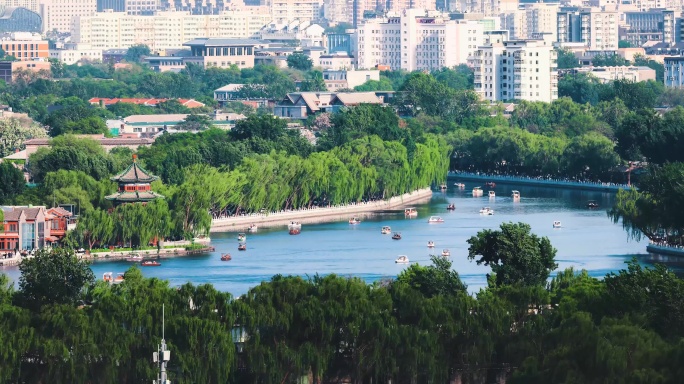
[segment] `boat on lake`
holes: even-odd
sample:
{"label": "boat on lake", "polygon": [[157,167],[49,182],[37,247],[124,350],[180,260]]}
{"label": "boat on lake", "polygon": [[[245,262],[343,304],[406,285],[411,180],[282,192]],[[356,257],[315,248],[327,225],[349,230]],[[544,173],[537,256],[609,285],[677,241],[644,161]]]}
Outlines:
{"label": "boat on lake", "polygon": [[232,260],[232,256],[231,255],[227,253],[223,253],[221,257],[221,261],[228,261]]}
{"label": "boat on lake", "polygon": [[465,184],[461,183],[454,183],[454,186],[460,189],[464,189],[465,188]]}
{"label": "boat on lake", "polygon": [[392,237],[393,240],[401,240],[402,237],[400,233],[398,232],[394,232],[393,236]]}
{"label": "boat on lake", "polygon": [[455,210],[455,204],[452,203],[448,205],[447,208],[448,211],[452,211]]}
{"label": "boat on lake", "polygon": [[449,249],[444,249],[441,254],[444,257],[448,257],[450,256],[450,252]]}
{"label": "boat on lake", "polygon": [[512,193],[512,197],[514,201],[520,199],[520,192],[516,190],[513,190]]}
{"label": "boat on lake", "polygon": [[443,223],[444,221],[441,217],[437,216],[432,216],[428,219],[428,223]]}
{"label": "boat on lake", "polygon": [[440,186],[440,190],[445,191],[447,190],[447,185],[444,183],[443,182]]}
{"label": "boat on lake", "polygon": [[408,264],[409,262],[408,256],[404,255],[400,255],[395,261],[395,263],[400,264]]}
{"label": "boat on lake", "polygon": [[391,227],[389,226],[383,226],[381,230],[381,234],[390,234],[391,232]]}
{"label": "boat on lake", "polygon": [[238,246],[238,250],[240,251],[244,251],[248,248],[247,247],[246,243],[240,243]]}
{"label": "boat on lake", "polygon": [[496,183],[492,182],[488,182],[487,181],[486,186],[490,188],[494,188],[496,187]]}
{"label": "boat on lake", "polygon": [[244,233],[239,233],[237,237],[238,241],[242,242],[246,241],[246,234]]}
{"label": "boat on lake", "polygon": [[491,200],[491,198],[495,198],[496,196],[496,195],[495,191],[491,190],[489,191],[488,192],[488,196]]}
{"label": "boat on lake", "polygon": [[586,205],[586,207],[591,209],[598,208],[599,206],[598,202],[597,202],[594,200],[589,200]]}
{"label": "boat on lake", "polygon": [[482,197],[483,195],[483,191],[481,187],[474,187],[472,191],[472,196],[475,197]]}
{"label": "boat on lake", "polygon": [[492,215],[494,214],[494,210],[493,210],[489,207],[482,207],[484,208],[480,209],[479,213],[486,215]]}
{"label": "boat on lake", "polygon": [[251,233],[253,233],[257,232],[258,228],[259,227],[255,224],[251,224],[248,228],[247,231]]}
{"label": "boat on lake", "polygon": [[298,235],[302,232],[301,231],[300,229],[292,228],[288,230],[288,233],[291,235]]}
{"label": "boat on lake", "polygon": [[433,248],[435,247],[435,243],[432,241],[428,241],[427,246],[429,248]]}
{"label": "boat on lake", "polygon": [[561,221],[554,221],[553,224],[553,228],[561,228],[562,224],[561,226]]}
{"label": "boat on lake", "polygon": [[103,281],[107,282],[111,284],[118,283],[120,283],[124,281],[124,273],[118,273],[115,279],[113,276],[113,272],[107,272],[103,274]]}
{"label": "boat on lake", "polygon": [[288,229],[301,229],[301,223],[292,221],[289,225],[288,223]]}
{"label": "boat on lake", "polygon": [[160,265],[162,264],[157,261],[151,260],[148,260],[141,262],[141,266],[147,267],[150,266],[162,266]]}
{"label": "boat on lake", "polygon": [[349,221],[349,224],[353,225],[360,224],[361,222],[361,220],[356,217],[352,217]]}
{"label": "boat on lake", "polygon": [[414,217],[418,215],[416,208],[412,207],[407,207],[406,209],[405,207],[404,213],[406,217]]}
{"label": "boat on lake", "polygon": [[129,256],[126,259],[126,261],[131,262],[139,262],[143,260],[143,256],[134,254]]}

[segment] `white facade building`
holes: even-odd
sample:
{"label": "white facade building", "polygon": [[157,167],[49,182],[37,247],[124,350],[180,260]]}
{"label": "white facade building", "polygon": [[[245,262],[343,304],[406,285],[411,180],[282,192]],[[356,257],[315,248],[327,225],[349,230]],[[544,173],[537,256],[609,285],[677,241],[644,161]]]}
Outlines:
{"label": "white facade building", "polygon": [[102,49],[119,48],[126,48],[138,44],[147,44],[154,53],[168,49],[182,48],[185,42],[198,38],[253,38],[258,36],[261,28],[270,21],[270,16],[266,14],[260,14],[247,11],[227,11],[217,15],[191,15],[186,12],[161,12],[151,16],[128,15],[124,12],[101,12],[89,17],[77,17],[72,37],[75,42],[89,44],[94,48]]}
{"label": "white facade building", "polygon": [[664,83],[666,87],[677,88],[684,88],[684,57],[666,57],[664,60]]}
{"label": "white facade building", "polygon": [[266,5],[268,5],[270,10],[272,20],[278,23],[285,23],[293,20],[308,21],[317,21],[322,18],[323,0],[267,0]]}
{"label": "white facade building", "polygon": [[550,40],[512,40],[501,43],[497,42],[481,46],[478,50],[473,61],[475,76],[475,89],[483,99],[491,101],[500,101],[521,100],[550,102],[558,98],[556,53]]}
{"label": "white facade building", "polygon": [[551,33],[555,42],[557,31],[557,13],[560,5],[552,3],[529,3],[520,6],[522,7],[516,10],[501,14],[502,27],[508,30],[513,38],[518,39],[524,39],[535,38],[541,34]]}
{"label": "white facade building", "polygon": [[376,81],[380,81],[380,71],[376,70],[324,70],[322,75],[328,91],[333,92],[339,91],[343,89],[352,89],[365,83],[372,80]]}
{"label": "white facade building", "polygon": [[93,0],[39,0],[39,13],[42,19],[43,27],[43,32],[55,31],[62,32],[71,32],[73,28],[76,17],[80,17],[91,16],[95,14],[97,10],[97,3]]}
{"label": "white facade building", "polygon": [[643,66],[614,66],[612,67],[584,67],[576,68],[571,71],[574,73],[581,73],[590,74],[598,79],[603,83],[607,83],[617,80],[627,80],[632,82],[636,82],[652,80],[656,80],[656,71],[651,68]]}
{"label": "white facade building", "polygon": [[355,58],[345,53],[338,53],[330,55],[322,55],[319,57],[318,66],[326,70],[350,70],[356,68],[355,62]]}
{"label": "white facade building", "polygon": [[591,50],[604,51],[613,51],[618,49],[619,35],[618,31],[619,13],[614,10],[602,10],[596,7],[591,8],[577,8],[569,10],[562,10],[557,13],[557,42],[562,43],[582,42],[585,46]]}
{"label": "white facade building", "polygon": [[68,65],[71,65],[79,62],[86,61],[91,62],[102,61],[102,49],[93,48],[88,44],[66,43],[63,49],[49,49],[49,57],[57,60]]}
{"label": "white facade building", "polygon": [[483,30],[482,24],[474,20],[451,20],[438,13],[415,9],[411,9],[401,12],[401,16],[392,16],[382,19],[370,20],[357,28],[357,65],[359,69],[369,69],[380,65],[389,66],[392,70],[403,69],[408,71],[421,70],[432,70],[467,63],[468,57],[474,53],[482,42]]}

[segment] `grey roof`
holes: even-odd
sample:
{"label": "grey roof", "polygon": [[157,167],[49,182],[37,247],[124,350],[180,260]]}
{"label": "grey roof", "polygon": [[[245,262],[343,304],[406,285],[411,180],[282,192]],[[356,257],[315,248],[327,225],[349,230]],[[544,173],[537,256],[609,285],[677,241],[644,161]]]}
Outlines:
{"label": "grey roof", "polygon": [[251,39],[241,39],[219,38],[200,38],[189,41],[183,44],[185,46],[217,46],[248,45],[255,46],[261,44],[259,41]]}

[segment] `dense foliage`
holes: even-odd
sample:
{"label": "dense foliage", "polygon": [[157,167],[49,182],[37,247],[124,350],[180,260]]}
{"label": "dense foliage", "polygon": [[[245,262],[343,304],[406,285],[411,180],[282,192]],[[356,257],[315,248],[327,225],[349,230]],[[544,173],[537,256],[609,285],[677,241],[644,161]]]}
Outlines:
{"label": "dense foliage", "polygon": [[[661,266],[647,270],[632,262],[626,270],[597,279],[571,269],[559,273],[552,281],[523,278],[524,285],[506,278],[471,296],[448,259],[433,257],[431,266],[411,265],[396,278],[369,285],[359,279],[332,275],[309,278],[277,276],[255,287],[237,301],[207,285],[170,288],[166,282],[144,278],[135,267],[126,272],[123,284],[94,283],[87,266],[66,251],[52,251],[25,262],[21,290],[14,291],[0,274],[0,341],[4,347],[0,357],[0,382],[134,383],[151,380],[157,375],[150,358],[161,337],[161,308],[165,306],[165,339],[171,351],[169,378],[176,383],[274,382],[295,383],[307,377],[316,383],[346,380],[353,382],[444,382],[487,383],[503,380],[514,383],[578,382],[587,383],[622,382],[675,383],[679,381],[684,318],[681,312],[684,282]],[[535,258],[522,251],[501,262],[516,273],[538,275],[525,267]],[[520,232],[520,241],[549,241]],[[56,279],[65,282],[58,292],[49,289]],[[491,245],[504,247],[510,240],[498,237]]]}

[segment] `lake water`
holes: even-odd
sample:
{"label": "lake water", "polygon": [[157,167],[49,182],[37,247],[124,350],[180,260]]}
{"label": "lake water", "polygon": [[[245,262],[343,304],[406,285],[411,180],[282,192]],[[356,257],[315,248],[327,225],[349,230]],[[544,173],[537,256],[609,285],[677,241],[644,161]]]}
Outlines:
{"label": "lake water", "polygon": [[[468,261],[466,240],[483,228],[496,228],[503,222],[524,222],[530,224],[534,233],[540,236],[548,236],[558,252],[556,258],[560,269],[571,267],[588,270],[592,276],[601,277],[625,267],[625,262],[636,255],[642,263],[665,262],[678,271],[683,268],[679,259],[648,255],[645,249],[648,241],[630,241],[620,224],[615,224],[606,216],[606,209],[613,204],[615,194],[550,188],[498,185],[495,190],[498,196],[491,201],[487,196],[474,198],[471,193],[472,187],[482,183],[467,183],[464,190],[455,189],[450,183],[447,193],[435,192],[429,204],[418,205],[418,218],[406,219],[402,213],[362,216],[362,224],[350,225],[346,222],[305,225],[299,236],[289,236],[286,228],[260,229],[258,233],[248,234],[246,251],[239,252],[236,233],[213,233],[211,237],[217,252],[204,255],[163,259],[162,266],[142,268],[144,275],[169,280],[172,285],[210,283],[220,290],[239,295],[276,274],[309,276],[334,273],[344,276],[358,276],[370,282],[385,277],[394,277],[407,266],[394,263],[398,255],[407,255],[412,263],[428,264],[430,254],[441,254],[442,248],[450,249],[454,268],[469,287],[469,291],[475,292],[485,285],[489,268]],[[132,263],[121,261],[94,262],[92,268],[98,279],[105,272],[124,272]],[[402,240],[392,240],[390,235],[382,235],[380,231],[385,224],[402,233]],[[0,267],[0,271],[17,280],[19,276],[18,267]],[[430,215],[440,215],[446,222],[439,224],[427,224]],[[487,205],[495,211],[494,216],[483,216],[477,211]],[[594,210],[585,209],[587,200],[597,200],[601,208]],[[519,202],[512,202],[511,189],[520,190],[522,198]],[[228,262],[220,262],[220,254],[228,251],[234,258]],[[562,228],[554,229],[551,224],[556,220],[562,221]],[[456,211],[447,212],[446,207],[450,202],[456,205]],[[426,245],[431,239],[437,246],[431,251]]]}

